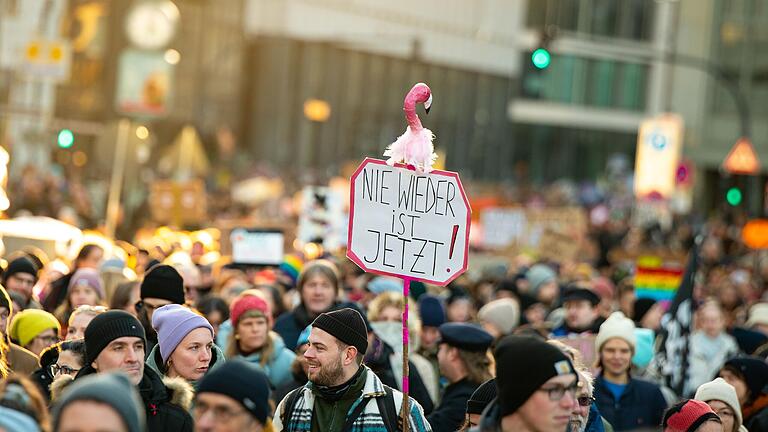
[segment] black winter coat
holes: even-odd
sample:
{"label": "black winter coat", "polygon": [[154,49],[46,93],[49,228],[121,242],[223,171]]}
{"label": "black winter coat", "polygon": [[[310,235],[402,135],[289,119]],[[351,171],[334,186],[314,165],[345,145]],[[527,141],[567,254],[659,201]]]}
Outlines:
{"label": "black winter coat", "polygon": [[455,383],[448,385],[444,392],[440,403],[427,418],[434,431],[455,431],[459,429],[464,422],[467,402],[479,385],[470,381],[465,378]]}
{"label": "black winter coat", "polygon": [[164,384],[162,378],[151,368],[145,367],[144,373],[144,377],[139,384],[139,393],[145,405],[148,432],[192,431],[194,427],[193,420],[188,411],[182,407],[171,402],[175,397],[174,392]]}
{"label": "black winter coat", "polygon": [[748,407],[744,407],[745,416],[743,424],[751,432],[768,432],[768,395],[762,394],[759,398]]}
{"label": "black winter coat", "polygon": [[[179,379],[171,379],[170,381],[181,384],[171,388],[166,385],[160,375],[149,366],[145,366],[143,377],[137,388],[144,405],[146,417],[147,432],[192,432],[194,428],[194,422],[188,411],[192,396],[192,391],[190,386]],[[88,364],[77,375],[77,379],[97,372]]]}

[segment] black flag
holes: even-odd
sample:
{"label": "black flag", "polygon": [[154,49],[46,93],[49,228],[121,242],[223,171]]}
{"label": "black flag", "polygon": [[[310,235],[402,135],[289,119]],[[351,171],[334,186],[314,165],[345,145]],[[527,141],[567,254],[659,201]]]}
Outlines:
{"label": "black flag", "polygon": [[691,251],[687,267],[671,305],[669,309],[662,319],[655,362],[657,368],[664,380],[665,385],[681,397],[687,378],[688,364],[689,342],[693,318],[696,307],[693,297],[695,278],[698,266],[698,245],[695,243]]}

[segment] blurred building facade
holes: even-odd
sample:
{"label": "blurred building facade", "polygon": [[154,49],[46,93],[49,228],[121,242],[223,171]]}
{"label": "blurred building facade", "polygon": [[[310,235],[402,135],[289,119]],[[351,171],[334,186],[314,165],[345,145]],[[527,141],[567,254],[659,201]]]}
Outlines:
{"label": "blurred building facade", "polygon": [[[88,172],[96,177],[109,175],[114,158],[115,121],[126,116],[132,120],[128,172],[139,178],[186,124],[196,127],[209,154],[215,158],[218,132],[231,129],[240,150],[252,162],[264,161],[285,173],[318,172],[322,178],[338,173],[346,162],[379,155],[406,128],[401,108],[403,95],[417,80],[429,83],[435,95],[433,110],[422,122],[437,134],[436,146],[450,169],[459,171],[466,180],[505,181],[524,179],[540,184],[560,179],[593,180],[604,172],[609,159],[618,153],[632,166],[638,127],[643,118],[667,111],[679,112],[685,120],[685,153],[697,166],[699,193],[723,186],[718,167],[740,133],[734,102],[721,84],[699,69],[663,60],[663,53],[680,53],[724,66],[726,76],[737,80],[752,106],[753,141],[761,159],[768,160],[763,138],[768,126],[759,121],[766,106],[764,24],[768,19],[767,0],[426,0],[421,2],[364,0],[172,0],[180,15],[172,38],[159,49],[140,49],[126,31],[131,13],[141,4],[164,1],[70,0],[50,29],[72,42],[71,78],[55,86],[53,109],[35,135],[20,132],[9,141],[29,139],[65,162],[69,151],[56,151],[54,133],[64,126],[75,131],[76,147],[89,156]],[[125,73],[141,67],[122,60],[135,53],[166,59],[170,64],[162,112],[125,112],[119,102]],[[549,68],[539,70],[530,63],[531,51],[543,45],[543,34],[553,36],[547,47],[553,55]],[[5,72],[0,75],[0,97],[13,109],[12,91],[21,74]],[[19,1],[0,0],[0,29],[18,9]],[[313,120],[305,109],[308,102],[319,102],[324,115]],[[753,194],[761,191],[762,179],[751,180]],[[13,121],[4,123],[6,141],[12,128]],[[137,133],[144,126],[149,135]]]}

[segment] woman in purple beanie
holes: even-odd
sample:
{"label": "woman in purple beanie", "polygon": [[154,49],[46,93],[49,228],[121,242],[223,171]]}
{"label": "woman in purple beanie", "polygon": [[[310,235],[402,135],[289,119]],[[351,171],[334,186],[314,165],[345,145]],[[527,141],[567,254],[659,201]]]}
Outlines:
{"label": "woman in purple beanie", "polygon": [[[104,301],[105,297],[105,293],[102,281],[98,271],[90,268],[81,268],[73,274],[68,285],[65,300],[53,313],[61,323],[66,326],[73,311],[82,305],[97,306],[106,306]],[[67,329],[65,328],[61,330],[66,333]]]}
{"label": "woman in purple beanie", "polygon": [[224,354],[214,343],[214,332],[210,323],[202,316],[187,307],[176,304],[170,304],[157,309],[154,313],[152,319],[152,324],[158,335],[158,343],[149,354],[146,364],[165,376],[172,377],[180,377],[194,385],[211,369],[225,361]]}

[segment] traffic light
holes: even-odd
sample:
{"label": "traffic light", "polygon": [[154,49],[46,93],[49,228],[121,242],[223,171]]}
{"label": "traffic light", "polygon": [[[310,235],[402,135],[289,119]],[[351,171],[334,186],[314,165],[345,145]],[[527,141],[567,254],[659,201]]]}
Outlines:
{"label": "traffic light", "polygon": [[536,49],[531,53],[531,62],[534,67],[540,70],[546,69],[550,66],[552,58],[550,47],[551,43],[557,38],[557,27],[553,26],[546,26],[542,30],[539,37],[538,45],[536,45]]}
{"label": "traffic light", "polygon": [[71,147],[74,143],[74,135],[72,131],[68,129],[61,129],[57,136],[57,143],[60,148],[67,149]]}
{"label": "traffic light", "polygon": [[729,205],[735,207],[741,204],[743,198],[743,194],[740,188],[736,187],[732,187],[727,190],[726,195],[726,200]]}
{"label": "traffic light", "polygon": [[532,63],[536,68],[541,69],[546,69],[550,65],[551,59],[551,54],[547,49],[542,47],[537,49],[532,53],[531,58]]}

